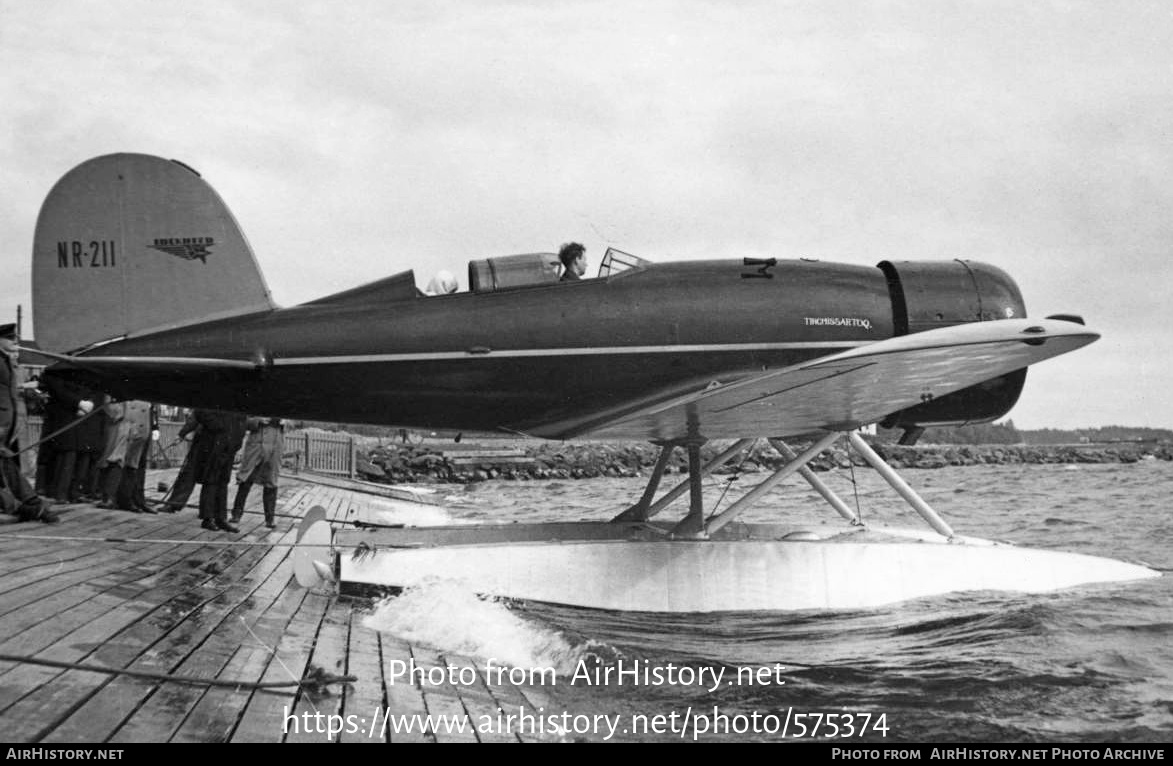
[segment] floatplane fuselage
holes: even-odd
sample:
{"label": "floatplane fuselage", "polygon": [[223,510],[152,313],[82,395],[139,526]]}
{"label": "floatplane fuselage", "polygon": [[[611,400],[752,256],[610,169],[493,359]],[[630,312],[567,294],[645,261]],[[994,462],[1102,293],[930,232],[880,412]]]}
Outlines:
{"label": "floatplane fuselage", "polygon": [[[1003,576],[974,577],[974,570],[1006,570],[1007,547],[965,543],[853,431],[875,421],[903,429],[911,441],[928,425],[991,421],[1009,411],[1023,388],[1026,366],[1090,343],[1098,336],[1072,316],[1029,319],[1014,280],[993,266],[970,261],[884,261],[873,267],[815,261],[747,258],[658,264],[609,250],[597,278],[560,282],[556,256],[541,253],[472,260],[467,292],[436,296],[420,294],[410,271],[288,309],[273,305],[252,253],[223,202],[190,167],[145,155],[109,155],[77,166],[50,192],[38,222],[33,265],[37,339],[42,348],[67,351],[51,370],[121,398],[313,420],[512,433],[545,438],[638,439],[688,451],[691,480],[655,499],[666,458],[658,463],[643,497],[608,525],[575,526],[578,542],[569,547],[565,525],[507,533],[487,527],[478,539],[436,532],[373,561],[339,565],[343,579],[403,587],[431,573],[461,574],[494,594],[609,608],[679,611],[865,606],[936,592],[1015,585]],[[907,542],[832,543],[767,531],[763,540],[731,539],[725,526],[746,506],[784,477],[799,472],[857,532],[860,520],[806,469],[806,462],[845,433],[948,545],[931,554]],[[792,462],[717,517],[706,517],[701,496],[700,445],[714,439],[738,440],[714,462],[728,460],[755,438],[772,438]],[[1151,571],[1116,562],[1088,577],[1088,561],[1062,566],[1062,576],[1029,576],[1057,554],[1032,551],[1022,567],[1026,590],[1141,576]],[[866,594],[842,595],[834,574],[861,564],[883,576]],[[676,524],[658,526],[652,518],[682,494],[689,494],[688,513]],[[800,435],[812,446],[794,453],[782,438]],[[940,577],[940,567],[950,560],[959,577]],[[76,257],[97,242],[102,258]],[[973,556],[998,556],[988,567]]]}
{"label": "floatplane fuselage", "polygon": [[[935,277],[943,285],[930,304],[913,310],[931,318],[910,322],[918,330],[986,318],[1023,317],[1022,301],[1007,276],[982,264],[955,262],[868,267],[786,260],[762,270],[735,260],[649,264],[613,277],[438,296],[419,296],[411,279],[400,279],[375,294],[272,310],[106,343],[86,353],[86,357],[195,357],[236,362],[219,368],[213,385],[180,367],[145,369],[103,385],[121,397],[248,412],[265,411],[314,420],[515,433],[552,438],[573,438],[628,412],[703,388],[729,384],[762,372],[790,367],[910,332],[905,301],[895,308],[892,293],[901,289],[900,271]],[[1017,370],[901,417],[911,424],[982,422],[1003,415],[1016,401],[1024,376]],[[808,430],[816,424],[782,412],[767,420],[714,416],[701,425],[712,438],[776,435]],[[680,426],[667,418],[650,432],[642,424],[623,434],[612,424],[609,437],[666,440],[681,437]]]}

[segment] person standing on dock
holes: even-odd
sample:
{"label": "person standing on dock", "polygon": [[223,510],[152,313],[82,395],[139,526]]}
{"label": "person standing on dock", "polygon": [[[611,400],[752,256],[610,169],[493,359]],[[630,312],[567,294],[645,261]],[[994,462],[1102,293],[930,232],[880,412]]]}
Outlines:
{"label": "person standing on dock", "polygon": [[52,467],[47,479],[46,494],[59,501],[68,503],[77,501],[76,480],[78,470],[79,452],[95,438],[95,427],[100,428],[100,421],[90,415],[94,407],[92,392],[79,383],[51,374],[44,374],[41,379],[41,384],[49,394],[45,409],[45,423],[51,423],[51,433],[56,433],[45,446],[50,448],[53,455]]}
{"label": "person standing on dock", "polygon": [[153,514],[157,512],[145,501],[144,484],[148,450],[152,436],[157,430],[157,411],[151,403],[139,400],[126,401],[122,425],[126,433],[126,446],[121,479],[117,489],[116,500],[118,507],[132,512]]}
{"label": "person standing on dock", "polygon": [[284,444],[284,428],[280,418],[263,419],[254,417],[247,420],[248,433],[237,478],[238,486],[232,510],[232,521],[237,523],[241,519],[249,491],[253,483],[260,483],[263,488],[262,498],[266,527],[274,529],[277,490]]}
{"label": "person standing on dock", "polygon": [[117,507],[117,491],[120,486],[126,449],[126,431],[122,423],[125,413],[125,403],[108,400],[103,404],[104,434],[104,443],[99,465],[101,474],[99,491],[100,497],[97,507],[105,509],[113,509]]}
{"label": "person standing on dock", "polygon": [[[184,508],[195,486],[195,479],[193,469],[193,448],[189,447],[185,454],[183,462],[174,482],[163,503],[163,510],[170,513],[178,512]],[[179,430],[177,436],[179,440],[184,440],[189,434],[193,434],[193,447],[196,433],[200,426],[194,415],[194,410],[188,410],[183,426]]]}
{"label": "person standing on dock", "polygon": [[58,520],[46,501],[38,495],[21,473],[18,454],[20,450],[18,437],[19,431],[17,395],[18,381],[16,367],[18,351],[18,338],[15,323],[0,325],[0,493],[4,512],[14,514],[22,521],[39,520],[46,523],[54,523]]}
{"label": "person standing on dock", "polygon": [[193,475],[201,487],[199,503],[199,512],[202,528],[236,533],[240,530],[228,522],[227,487],[231,477],[234,456],[241,446],[245,432],[246,416],[225,411],[196,409],[195,418],[200,427],[192,444]]}

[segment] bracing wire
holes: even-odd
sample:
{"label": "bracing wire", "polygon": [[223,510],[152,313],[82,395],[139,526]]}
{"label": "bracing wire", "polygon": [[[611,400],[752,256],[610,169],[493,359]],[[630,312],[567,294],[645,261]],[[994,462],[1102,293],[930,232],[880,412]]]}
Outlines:
{"label": "bracing wire", "polygon": [[741,467],[758,441],[747,446],[742,452],[741,458],[731,472],[729,478],[725,480],[725,484],[721,494],[714,505],[713,509],[709,515],[710,520],[716,516],[720,505],[734,482],[740,478]]}

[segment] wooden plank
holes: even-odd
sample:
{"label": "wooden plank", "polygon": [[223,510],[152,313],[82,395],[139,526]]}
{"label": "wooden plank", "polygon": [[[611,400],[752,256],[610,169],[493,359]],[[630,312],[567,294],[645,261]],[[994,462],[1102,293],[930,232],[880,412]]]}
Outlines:
{"label": "wooden plank", "polygon": [[302,482],[317,484],[325,487],[356,492],[362,494],[372,494],[385,497],[434,504],[426,487],[415,488],[398,485],[386,485],[355,479],[303,472],[289,478]]}
{"label": "wooden plank", "polygon": [[499,457],[497,458],[455,458],[448,461],[451,468],[458,470],[467,470],[481,467],[496,468],[522,468],[535,466],[537,462],[531,458],[525,457]]}
{"label": "wooden plank", "polygon": [[[319,625],[333,596],[309,592],[275,647],[276,652],[262,675],[262,681],[301,679],[305,675]],[[271,692],[252,694],[232,735],[232,741],[257,742],[281,742],[284,736],[285,718],[296,702],[296,692],[276,690]]]}
{"label": "wooden plank", "polygon": [[502,722],[505,712],[493,692],[483,666],[478,666],[471,658],[447,653],[443,655],[447,665],[461,669],[463,675],[473,674],[477,679],[475,683],[460,686],[458,690],[464,707],[477,730],[478,740],[484,742],[520,742],[517,732],[507,729],[503,730]]}
{"label": "wooden plank", "polygon": [[[384,732],[368,728],[341,734],[341,741],[518,741],[515,732],[475,732],[477,721],[495,717],[504,700],[541,700],[543,691],[495,688],[467,658],[412,647],[363,626],[355,602],[335,600],[331,591],[306,592],[295,587],[289,574],[289,548],[271,544],[294,539],[297,518],[314,505],[323,505],[330,520],[343,525],[356,496],[351,491],[292,483],[282,487],[279,511],[292,522],[276,535],[261,527],[260,492],[252,493],[238,540],[251,538],[265,544],[217,549],[168,543],[105,544],[33,542],[40,551],[0,559],[0,645],[38,647],[43,656],[66,657],[125,667],[240,681],[300,678],[311,664],[337,674],[351,673],[359,677],[352,686],[332,685],[330,696],[314,698],[290,688],[276,691],[202,687],[120,678],[80,670],[0,668],[0,694],[18,679],[16,700],[0,710],[5,739],[52,742],[89,741],[324,741],[326,733],[286,733],[290,715],[317,712],[368,721],[385,712],[417,717],[412,731]],[[200,530],[191,515],[149,517],[82,508],[70,530],[96,536],[147,536],[201,543],[228,537]],[[388,681],[391,661],[414,659],[424,668],[453,664],[476,671],[476,683],[427,685]],[[434,719],[437,732],[418,728],[428,714],[464,722],[464,732],[449,730]]]}
{"label": "wooden plank", "polygon": [[422,690],[429,715],[435,727],[434,733],[438,742],[473,742],[478,741],[475,731],[475,723],[461,700],[460,687],[450,681],[443,673],[428,672],[435,668],[443,669],[447,664],[442,655],[428,648],[412,647],[416,666],[422,669],[425,679],[444,676],[442,683],[427,683]]}
{"label": "wooden plank", "polygon": [[[514,690],[522,699],[527,712],[537,716],[541,710],[545,715],[556,711],[557,704],[553,696],[553,690],[544,684],[528,684],[524,686],[512,685]],[[559,739],[558,734],[523,731],[519,733],[519,739],[524,742],[542,742]]]}
{"label": "wooden plank", "polygon": [[[272,657],[272,647],[277,646],[294,615],[302,606],[310,592],[288,585],[293,581],[285,575],[286,586],[270,607],[251,627],[249,638],[241,644],[217,677],[223,679],[261,680]],[[206,691],[171,736],[170,742],[222,742],[231,741],[241,713],[254,693],[251,689],[232,690],[218,687]]]}
{"label": "wooden plank", "polygon": [[502,458],[529,458],[524,450],[508,448],[488,448],[484,449],[472,449],[460,450],[446,449],[440,453],[442,457],[451,460],[471,460],[487,458],[497,459]]}
{"label": "wooden plank", "polygon": [[[158,523],[158,516],[103,509],[88,505],[76,506],[65,516],[60,524],[20,523],[7,526],[0,535],[0,543],[6,552],[0,565],[7,571],[16,571],[19,563],[43,561],[47,553],[54,553],[64,549],[91,550],[86,540],[70,541],[56,541],[50,548],[43,548],[39,538],[48,543],[47,537],[107,537],[140,534],[142,530]],[[7,581],[2,586],[7,589]]]}
{"label": "wooden plank", "polygon": [[[17,634],[40,621],[40,613],[60,617],[68,607],[91,596],[97,590],[122,585],[143,575],[141,570],[135,578],[126,577],[132,566],[151,564],[152,558],[170,552],[195,550],[189,547],[170,548],[138,543],[128,543],[112,553],[109,544],[91,552],[85,568],[52,567],[53,577],[43,577],[31,588],[24,588],[18,595],[5,594],[2,603],[4,617],[3,628],[4,650],[9,651],[13,649],[11,641]],[[196,526],[176,528],[175,522],[164,516],[157,523],[164,527],[141,530],[145,537],[165,537],[185,541],[193,540],[201,534],[208,540],[214,540],[219,533],[204,533]],[[19,607],[31,602],[36,602],[36,609],[19,612],[11,607]],[[66,577],[80,572],[81,576]],[[170,531],[165,528],[170,523]]]}
{"label": "wooden plank", "polygon": [[[338,604],[337,599],[333,599],[322,620],[311,648],[308,666],[336,676],[346,675],[350,624],[349,608]],[[327,732],[310,731],[303,727],[287,732],[285,742],[324,742],[337,740],[342,731],[346,712],[344,708],[345,690],[336,685],[324,695],[316,694],[303,690],[297,695],[290,714],[297,717],[307,713],[313,716],[320,714],[328,717]],[[355,712],[358,717],[350,720],[357,726],[364,729],[371,712]]]}
{"label": "wooden plank", "polygon": [[[287,566],[273,566],[271,561],[279,552],[275,549],[250,576],[262,580],[259,587],[227,617],[202,645],[193,649],[174,669],[174,673],[227,681],[237,680],[246,683],[256,680],[254,676],[237,674],[238,666],[233,666],[233,661],[243,647],[256,643],[255,634],[270,635],[274,641],[292,613],[292,608],[283,614],[278,601],[284,592],[289,580]],[[146,699],[131,718],[122,725],[109,741],[114,742],[168,741],[208,692],[208,688],[176,684],[165,684]],[[246,697],[249,692],[215,688],[218,693]]]}
{"label": "wooden plank", "polygon": [[[421,689],[409,680],[405,681],[396,671],[410,663],[413,658],[411,647],[405,642],[380,634],[380,641],[384,688],[386,692],[388,714],[398,716],[400,720],[411,720],[412,716],[422,717],[427,715],[429,711]],[[407,742],[436,742],[434,733],[418,728],[390,730],[386,733],[392,743]]]}
{"label": "wooden plank", "polygon": [[[141,556],[122,560],[121,570],[116,574],[110,573],[90,583],[74,583],[40,604],[30,605],[6,618],[5,625],[16,631],[0,644],[0,651],[13,654],[44,655],[57,660],[76,661],[86,657],[95,647],[87,644],[88,636],[75,632],[82,629],[92,634],[103,626],[110,608],[119,606],[126,600],[125,586],[149,575],[151,570],[143,565],[163,566],[184,556],[187,550],[182,546],[165,547],[144,545]],[[6,707],[41,682],[62,672],[33,665],[8,666],[0,676],[0,709]],[[20,616],[29,611],[33,616],[26,618]],[[64,644],[59,649],[53,649],[53,644]]]}
{"label": "wooden plank", "polygon": [[494,445],[477,442],[464,442],[460,443],[448,443],[432,448],[443,456],[473,453],[508,454],[525,454],[525,448],[500,444]]}
{"label": "wooden plank", "polygon": [[345,606],[350,620],[349,643],[347,655],[347,674],[357,678],[354,684],[348,687],[345,693],[344,709],[346,713],[368,721],[378,718],[376,723],[361,727],[358,732],[343,732],[339,738],[341,742],[380,743],[389,741],[389,737],[381,723],[388,709],[388,703],[383,680],[378,632],[362,624],[363,618],[356,609],[354,602],[340,598],[335,604],[340,608]]}
{"label": "wooden plank", "polygon": [[[168,586],[148,588],[110,608],[99,617],[68,635],[69,645],[97,646],[90,656],[96,663],[112,667],[125,667],[162,636],[175,627],[187,642],[198,646],[200,633],[210,631],[220,622],[215,613],[224,608],[216,602],[223,597],[229,600],[224,590],[211,582],[221,574],[206,575],[195,588],[185,581]],[[43,733],[34,735],[33,730],[58,728],[63,720],[81,707],[91,695],[112,681],[109,676],[77,671],[66,671],[55,679],[50,689],[38,689],[4,711],[6,723],[18,737],[39,738]],[[176,618],[166,614],[161,622],[152,623],[143,619],[180,594],[190,599],[194,593],[199,604]],[[101,717],[87,716],[85,741],[103,741],[109,732],[94,729],[107,723],[106,713],[114,716],[117,712],[96,704],[93,709],[102,712]],[[224,548],[218,555],[224,560],[245,557],[250,548]],[[119,681],[120,685],[134,685],[141,690],[151,688],[139,681]],[[158,658],[151,657],[150,669],[158,669]],[[197,623],[192,620],[193,615],[204,616],[206,621]],[[234,572],[226,569],[228,579]]]}
{"label": "wooden plank", "polygon": [[[119,636],[120,642],[104,643],[110,636],[133,624],[145,615],[174,596],[181,596],[185,601],[177,612],[173,609],[176,624],[180,624],[216,597],[228,605],[232,601],[223,588],[210,587],[203,593],[200,588],[227,571],[226,582],[232,582],[235,571],[230,569],[235,563],[238,568],[264,555],[270,546],[220,548],[199,571],[188,569],[170,583],[161,587],[158,582],[148,582],[136,592],[123,594],[128,602],[119,609],[112,609],[84,627],[86,638],[92,637],[99,646],[92,656],[108,666],[122,667],[135,659],[145,646],[149,646],[172,627],[167,619],[153,623],[142,622]],[[80,701],[94,691],[92,680],[75,671],[68,671],[54,681],[51,699],[35,692],[20,703],[23,719],[35,721],[45,718],[46,709],[65,709],[68,716]],[[76,631],[67,638],[75,643],[79,635]],[[5,713],[11,718],[14,712],[10,710]],[[190,631],[190,624],[180,634]],[[212,627],[217,621],[209,618]],[[199,643],[189,638],[189,643]]]}
{"label": "wooden plank", "polygon": [[[127,719],[161,688],[160,683],[121,677],[115,678],[94,693],[57,727],[53,737],[45,741],[92,741],[106,738],[122,728]],[[231,647],[211,639],[200,640],[198,635],[183,635],[188,625],[173,625],[170,633],[150,644],[150,636],[136,637],[133,646],[142,654],[126,665],[130,669],[211,679],[230,656]],[[217,616],[210,616],[208,621],[216,624],[211,635],[239,639],[239,629],[231,636],[233,624],[226,615],[217,620]],[[252,608],[251,598],[233,611]],[[172,690],[172,684],[162,684],[162,690]],[[131,626],[131,630],[141,627],[142,622]],[[184,689],[194,690],[200,688],[184,685]],[[161,737],[155,741],[166,741]]]}
{"label": "wooden plank", "polygon": [[[270,584],[271,576],[286,554],[287,549],[257,548],[243,550],[217,577],[232,584],[226,588],[217,588],[213,598],[194,608],[170,625],[154,620],[142,620],[116,635],[116,643],[133,657],[126,663],[113,658],[112,664],[152,672],[211,677],[227,662],[234,648],[246,637],[246,630],[236,619],[253,610],[257,600],[266,598],[266,590],[275,596],[283,586],[283,580]],[[92,696],[68,719],[58,726],[56,734],[63,742],[71,738],[89,741],[100,734],[103,738],[123,727],[124,721],[158,690],[158,684],[129,678],[116,678]]]}
{"label": "wooden plank", "polygon": [[[102,551],[102,565],[87,572],[65,572],[47,581],[46,593],[39,587],[33,589],[40,598],[7,613],[4,622],[5,640],[0,645],[0,650],[10,653],[29,653],[43,650],[47,639],[55,640],[63,634],[91,621],[111,604],[120,604],[134,593],[148,589],[152,583],[141,584],[160,570],[188,557],[194,551],[191,546],[183,544],[141,544],[136,552],[124,553],[107,548]],[[190,539],[191,534],[175,532],[171,537],[177,540]],[[44,625],[47,620],[53,621],[51,626]]]}
{"label": "wooden plank", "polygon": [[[106,556],[110,550],[121,550],[115,544],[96,541],[56,541],[27,539],[14,540],[4,546],[19,544],[28,552],[23,560],[12,561],[13,567],[4,566],[0,583],[0,618],[29,602],[40,601],[55,592],[85,579],[81,577],[69,578],[75,574],[95,575],[103,565],[118,566],[119,558]],[[164,535],[169,528],[163,524],[128,526],[119,524],[113,527],[110,534],[96,534],[83,530],[68,529],[68,536],[105,538],[112,537]]]}

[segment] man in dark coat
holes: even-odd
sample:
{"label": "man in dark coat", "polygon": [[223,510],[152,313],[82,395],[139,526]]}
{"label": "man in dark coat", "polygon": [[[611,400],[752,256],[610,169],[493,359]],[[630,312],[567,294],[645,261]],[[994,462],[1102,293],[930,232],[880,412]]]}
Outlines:
{"label": "man in dark coat", "polygon": [[105,406],[109,401],[109,396],[92,390],[94,406],[97,411],[83,426],[79,435],[78,476],[76,481],[78,497],[81,501],[97,503],[101,498],[101,481],[103,474],[102,460],[107,442]]}
{"label": "man in dark coat", "polygon": [[39,520],[51,524],[58,520],[45,501],[37,495],[20,471],[19,455],[16,360],[18,352],[18,342],[15,323],[0,325],[0,493],[3,497],[6,512],[13,513],[21,520]]}
{"label": "man in dark coat", "polygon": [[[172,486],[163,503],[163,510],[172,513],[177,512],[185,507],[188,499],[195,486],[194,463],[193,456],[195,436],[193,434],[193,443],[188,449],[185,455],[184,460]],[[186,415],[184,424],[178,432],[178,439],[182,440],[189,435],[198,431],[199,425],[195,418],[195,410],[189,410]]]}
{"label": "man in dark coat", "polygon": [[82,385],[51,374],[42,376],[41,384],[49,392],[49,399],[45,407],[45,419],[55,424],[53,430],[66,429],[51,439],[50,443],[55,457],[47,494],[63,502],[75,502],[79,495],[75,479],[88,471],[88,459],[83,466],[79,466],[80,453],[85,446],[88,452],[97,448],[89,445],[99,437],[101,426],[100,420],[90,415],[94,407],[91,392]]}
{"label": "man in dark coat", "polygon": [[246,420],[245,415],[214,410],[197,410],[194,415],[199,427],[192,444],[192,469],[196,482],[201,484],[199,515],[203,529],[225,531],[236,533],[240,530],[229,523],[227,497],[234,457],[243,442]]}

